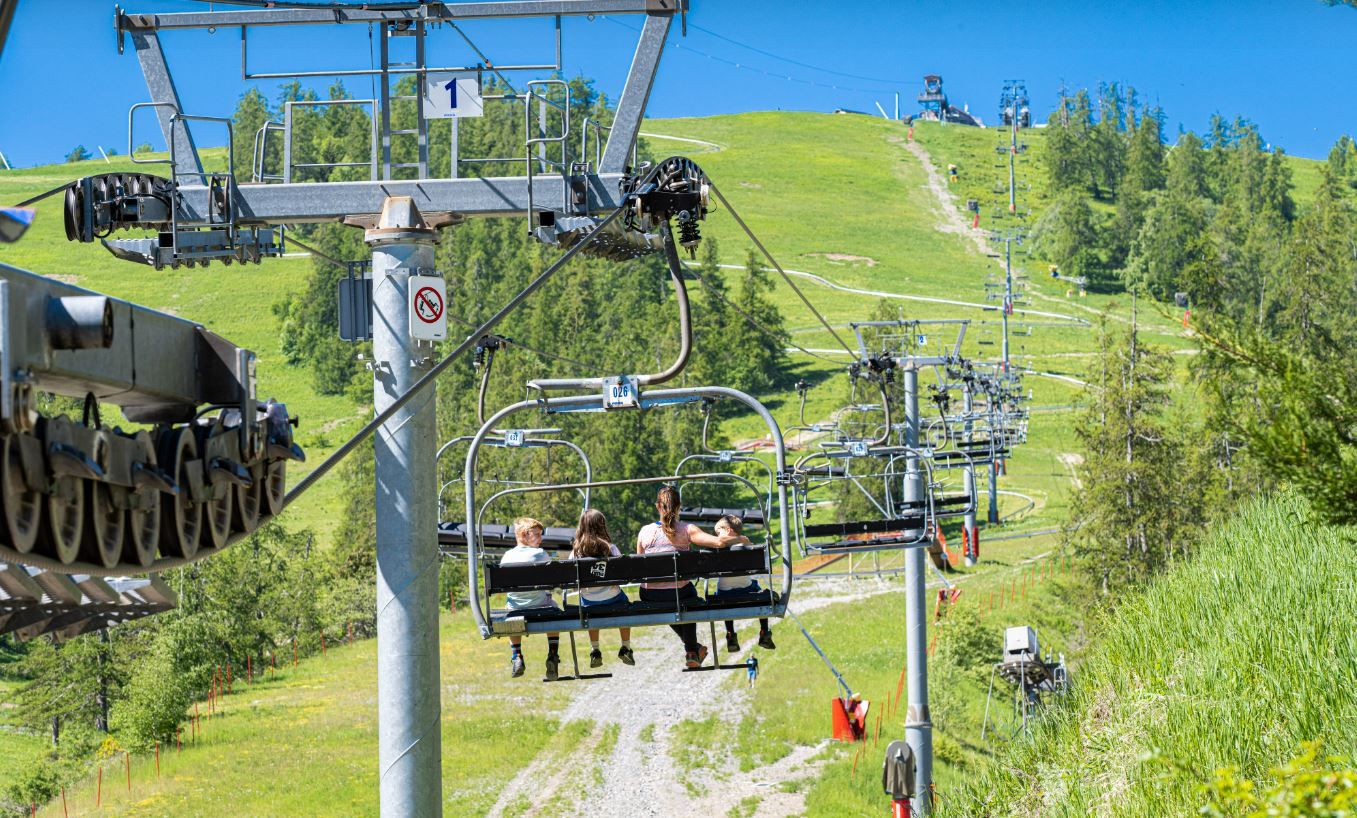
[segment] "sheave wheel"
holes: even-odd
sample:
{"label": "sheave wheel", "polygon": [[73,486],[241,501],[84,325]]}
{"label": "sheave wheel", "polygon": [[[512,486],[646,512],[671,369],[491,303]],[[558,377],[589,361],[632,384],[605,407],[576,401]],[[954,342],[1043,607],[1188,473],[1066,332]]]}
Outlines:
{"label": "sheave wheel", "polygon": [[[200,536],[200,547],[216,549],[226,546],[230,537],[235,504],[234,497],[237,487],[227,485],[219,498],[209,500],[203,504],[204,524]],[[209,486],[209,490],[215,492],[221,487]]]}
{"label": "sheave wheel", "polygon": [[190,494],[189,462],[197,459],[197,445],[192,431],[185,427],[171,430],[161,437],[157,458],[163,470],[171,474],[179,488],[179,495],[164,498],[160,505],[160,553],[168,557],[191,558],[197,553],[201,529],[203,528],[203,506],[192,501]]}
{"label": "sheave wheel", "polygon": [[264,467],[260,464],[250,469],[252,484],[248,487],[233,485],[231,491],[234,509],[231,526],[234,531],[248,533],[254,530],[259,524],[264,491]]}
{"label": "sheave wheel", "polygon": [[82,488],[85,493],[87,517],[82,536],[81,556],[84,561],[101,565],[106,568],[114,568],[119,564],[126,534],[126,512],[114,505],[108,486],[98,481],[84,480]]}
{"label": "sheave wheel", "polygon": [[[64,564],[74,563],[80,554],[85,520],[84,512],[86,489],[81,480],[66,476],[60,480],[62,491],[57,491],[44,497],[43,502],[46,525],[42,529],[38,550],[45,555],[55,558]],[[73,482],[74,490],[69,490]]]}
{"label": "sheave wheel", "polygon": [[[139,506],[128,511],[128,537],[125,544],[123,558],[126,563],[149,567],[154,561],[159,543],[162,519],[162,501],[161,492],[157,490],[146,490],[138,493],[137,499]],[[154,466],[158,463],[153,453],[148,451],[148,465]]]}
{"label": "sheave wheel", "polygon": [[278,460],[271,462],[267,465],[263,482],[264,488],[265,512],[271,516],[279,514],[283,509],[286,492],[286,460]]}
{"label": "sheave wheel", "polygon": [[19,444],[14,436],[6,436],[0,446],[0,507],[2,507],[8,543],[19,553],[28,553],[32,551],[41,534],[43,495],[39,492],[29,489],[24,479]]}

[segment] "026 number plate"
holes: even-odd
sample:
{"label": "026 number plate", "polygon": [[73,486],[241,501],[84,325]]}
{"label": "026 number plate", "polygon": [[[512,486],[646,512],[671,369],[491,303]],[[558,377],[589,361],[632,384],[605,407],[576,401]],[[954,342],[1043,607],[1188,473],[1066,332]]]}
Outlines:
{"label": "026 number plate", "polygon": [[619,376],[615,377],[604,378],[602,395],[604,409],[609,410],[631,408],[639,408],[639,387],[634,376]]}

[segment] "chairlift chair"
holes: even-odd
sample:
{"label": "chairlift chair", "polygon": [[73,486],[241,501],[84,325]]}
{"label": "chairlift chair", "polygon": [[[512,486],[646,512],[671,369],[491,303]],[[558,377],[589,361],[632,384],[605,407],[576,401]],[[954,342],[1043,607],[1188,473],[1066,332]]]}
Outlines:
{"label": "chairlift chair", "polygon": [[[479,450],[496,427],[515,413],[535,410],[550,413],[608,411],[606,394],[531,399],[508,406],[491,416],[470,442],[464,473],[467,529],[468,579],[473,617],[483,638],[519,634],[559,632],[782,617],[793,589],[788,529],[793,528],[786,479],[776,480],[777,538],[773,540],[771,523],[764,529],[768,547],[759,549],[679,552],[649,555],[628,555],[604,560],[570,559],[543,564],[502,566],[489,552],[484,517],[491,502],[508,496],[564,490],[599,489],[628,485],[676,483],[720,478],[739,482],[757,494],[759,489],[744,477],[728,472],[704,472],[536,486],[518,486],[502,489],[478,505],[476,467]],[[570,595],[586,588],[652,582],[696,581],[736,576],[772,576],[775,565],[781,568],[780,588],[771,587],[750,595],[711,600],[703,598],[657,602],[636,601],[612,609],[568,604]],[[773,441],[777,475],[787,475],[784,442],[779,428],[765,407],[754,398],[737,390],[715,386],[638,391],[636,402],[641,410],[693,403],[707,397],[734,400],[754,410],[766,423]],[[490,607],[493,597],[504,592],[559,589],[565,594],[560,609],[497,610]]]}

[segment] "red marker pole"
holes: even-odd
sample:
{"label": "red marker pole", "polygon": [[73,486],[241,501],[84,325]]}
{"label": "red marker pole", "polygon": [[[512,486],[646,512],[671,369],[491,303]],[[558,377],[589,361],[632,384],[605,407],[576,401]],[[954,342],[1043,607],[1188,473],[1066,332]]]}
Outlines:
{"label": "red marker pole", "polygon": [[295,636],[293,640],[294,658],[294,667],[296,667],[298,663],[298,654],[297,641]]}
{"label": "red marker pole", "polygon": [[127,785],[128,792],[131,792],[130,760],[130,752],[125,751],[124,755],[125,757],[125,761]]}
{"label": "red marker pole", "polygon": [[322,648],[323,657],[327,655],[327,649],[325,635],[322,630],[320,636],[321,636]]}
{"label": "red marker pole", "polygon": [[69,818],[69,814],[67,806],[66,795],[64,787],[62,785],[61,790],[63,809],[63,814],[65,818]]}
{"label": "red marker pole", "polygon": [[892,818],[912,818],[910,801],[907,797],[903,799],[894,799],[892,802]]}
{"label": "red marker pole", "polygon": [[101,806],[102,780],[102,762],[98,767],[96,794],[96,807]]}
{"label": "red marker pole", "polygon": [[252,656],[247,656],[247,684],[252,684]]}

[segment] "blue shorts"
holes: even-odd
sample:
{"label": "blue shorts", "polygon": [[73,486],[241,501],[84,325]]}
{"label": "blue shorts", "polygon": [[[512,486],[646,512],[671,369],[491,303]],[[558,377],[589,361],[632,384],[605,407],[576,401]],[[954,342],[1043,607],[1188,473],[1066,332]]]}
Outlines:
{"label": "blue shorts", "polygon": [[629,599],[624,592],[619,590],[617,595],[606,600],[598,601],[593,601],[583,598],[580,599],[580,605],[585,608],[607,606],[617,606],[629,604]]}

